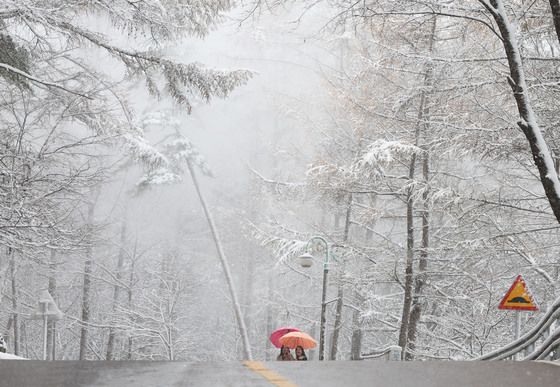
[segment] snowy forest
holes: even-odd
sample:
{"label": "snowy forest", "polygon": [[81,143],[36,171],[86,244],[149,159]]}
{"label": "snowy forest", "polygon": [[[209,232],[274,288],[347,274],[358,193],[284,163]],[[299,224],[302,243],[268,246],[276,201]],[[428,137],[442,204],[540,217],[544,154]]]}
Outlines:
{"label": "snowy forest", "polygon": [[[49,360],[273,360],[278,353],[267,338],[279,326],[295,326],[319,338],[322,290],[327,291],[325,360],[355,360],[388,346],[401,346],[404,360],[465,360],[478,358],[514,340],[515,311],[498,310],[498,304],[517,276],[522,274],[540,310],[521,313],[521,334],[533,327],[560,295],[560,117],[553,112],[560,107],[560,2],[556,0],[245,0],[236,2],[227,0],[0,0],[0,331],[11,354],[40,360],[43,348],[43,325],[37,317],[40,297],[47,289],[57,304],[60,319],[49,320],[47,334]],[[301,267],[299,257],[306,252],[315,256],[312,267]],[[328,256],[328,282],[323,286],[324,257]]]}

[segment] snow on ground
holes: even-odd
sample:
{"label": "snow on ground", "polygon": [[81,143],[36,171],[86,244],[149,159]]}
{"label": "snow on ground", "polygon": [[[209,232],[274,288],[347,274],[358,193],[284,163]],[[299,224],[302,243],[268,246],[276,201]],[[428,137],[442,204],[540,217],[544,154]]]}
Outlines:
{"label": "snow on ground", "polygon": [[28,359],[11,354],[5,353],[1,353],[0,351],[0,360],[28,360]]}

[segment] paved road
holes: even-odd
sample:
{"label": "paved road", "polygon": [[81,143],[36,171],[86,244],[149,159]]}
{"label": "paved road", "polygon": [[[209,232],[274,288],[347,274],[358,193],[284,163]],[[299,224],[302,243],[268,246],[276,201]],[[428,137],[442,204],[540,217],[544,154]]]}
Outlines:
{"label": "paved road", "polygon": [[542,362],[406,362],[374,362],[361,361],[357,362],[334,362],[316,363],[312,366],[312,370],[306,370],[304,365],[282,363],[268,364],[272,369],[287,377],[298,386],[303,387],[343,386],[362,387],[473,387],[560,387],[560,364],[556,365]]}
{"label": "paved road", "polygon": [[144,386],[149,387],[213,386],[280,387],[326,387],[330,386],[369,387],[550,387],[560,387],[560,365],[543,362],[396,362],[275,362],[265,363],[253,362],[243,363],[135,362],[76,362],[9,361],[3,360],[0,364],[0,386],[19,387],[110,387]]}

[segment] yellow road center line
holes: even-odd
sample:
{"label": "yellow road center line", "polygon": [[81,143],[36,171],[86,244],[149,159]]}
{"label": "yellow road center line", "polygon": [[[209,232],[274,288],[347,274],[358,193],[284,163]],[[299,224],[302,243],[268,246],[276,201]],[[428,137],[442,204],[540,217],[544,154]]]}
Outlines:
{"label": "yellow road center line", "polygon": [[297,385],[291,382],[284,378],[280,375],[273,371],[265,367],[261,362],[255,361],[244,361],[243,365],[250,369],[254,372],[262,376],[272,384],[278,387],[297,387]]}

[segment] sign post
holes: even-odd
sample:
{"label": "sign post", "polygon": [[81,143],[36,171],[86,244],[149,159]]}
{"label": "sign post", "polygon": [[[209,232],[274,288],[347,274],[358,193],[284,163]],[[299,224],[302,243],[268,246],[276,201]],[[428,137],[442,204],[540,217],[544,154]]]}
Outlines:
{"label": "sign post", "polygon": [[508,291],[499,304],[498,308],[504,310],[514,310],[515,312],[514,332],[515,340],[519,339],[521,332],[521,311],[537,311],[538,307],[522,276],[518,275]]}
{"label": "sign post", "polygon": [[31,314],[30,319],[39,320],[43,320],[43,360],[47,360],[47,331],[48,321],[55,321],[59,320],[63,317],[63,313],[59,310],[54,300],[47,289],[41,292],[38,303],[38,308],[35,312]]}
{"label": "sign post", "polygon": [[521,314],[519,310],[516,310],[515,313],[515,329],[514,333],[515,337],[515,340],[519,339],[520,335],[521,327]]}

